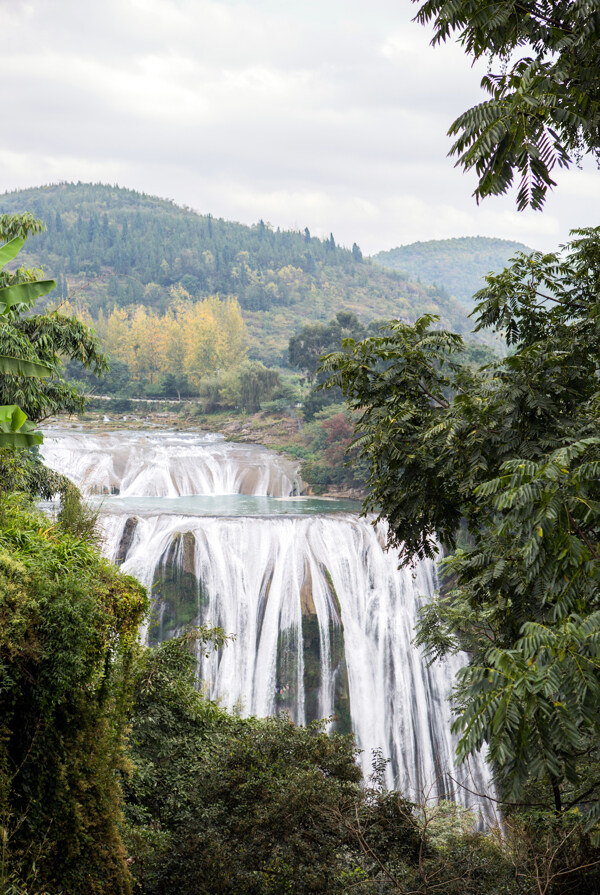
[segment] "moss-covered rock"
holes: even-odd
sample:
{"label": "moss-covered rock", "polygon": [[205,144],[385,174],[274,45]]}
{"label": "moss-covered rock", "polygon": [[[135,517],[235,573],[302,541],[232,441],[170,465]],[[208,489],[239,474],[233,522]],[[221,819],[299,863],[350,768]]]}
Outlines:
{"label": "moss-covered rock", "polygon": [[192,532],[179,532],[175,536],[159,563],[152,588],[153,599],[148,636],[149,645],[155,645],[176,635],[198,620],[205,592],[203,587],[196,577],[195,558],[195,538]]}

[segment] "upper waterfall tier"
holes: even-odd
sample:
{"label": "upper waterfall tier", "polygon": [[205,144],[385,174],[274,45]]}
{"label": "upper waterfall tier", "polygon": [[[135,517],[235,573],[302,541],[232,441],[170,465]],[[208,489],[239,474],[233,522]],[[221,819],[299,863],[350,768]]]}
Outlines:
{"label": "upper waterfall tier", "polygon": [[224,495],[239,494],[261,496],[286,497],[300,493],[302,486],[297,463],[260,446],[228,443],[221,436],[203,433],[143,432],[114,432],[106,434],[70,432],[51,430],[46,434],[42,450],[46,464],[53,469],[67,475],[84,491],[90,493],[117,493],[123,496],[176,497],[192,495]]}

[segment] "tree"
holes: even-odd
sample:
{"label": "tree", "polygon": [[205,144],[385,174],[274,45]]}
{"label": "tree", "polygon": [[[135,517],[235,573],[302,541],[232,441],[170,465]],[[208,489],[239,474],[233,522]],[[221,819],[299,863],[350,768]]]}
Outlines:
{"label": "tree", "polygon": [[261,403],[271,400],[276,389],[281,386],[281,377],[277,371],[266,367],[261,362],[247,362],[242,364],[237,373],[239,396],[239,407],[245,411],[252,413],[258,412],[261,407]]}
{"label": "tree", "polygon": [[138,628],[146,607],[144,588],[105,561],[77,528],[82,519],[72,515],[57,525],[25,503],[19,494],[0,495],[0,884],[3,893],[56,892],[127,895],[131,890],[131,879],[120,834],[121,794],[117,774],[124,767],[128,704],[131,693],[131,669]]}
{"label": "tree", "polygon": [[[79,320],[58,314],[25,315],[25,311],[40,297],[49,293],[56,285],[55,280],[39,280],[39,271],[20,268],[15,273],[1,272],[0,279],[0,354],[5,356],[0,367],[0,403],[5,405],[0,417],[0,440],[4,434],[5,443],[23,446],[40,443],[42,439],[31,424],[25,423],[25,416],[37,423],[53,413],[82,411],[85,401],[76,389],[65,382],[62,376],[64,359],[76,359],[97,374],[107,369],[107,363],[94,335]],[[43,225],[29,214],[0,217],[0,240],[8,240],[0,249],[1,266],[16,258],[27,236],[41,230]]]}
{"label": "tree", "polygon": [[297,728],[286,715],[267,719],[242,719],[228,714],[197,691],[194,644],[205,650],[225,645],[223,631],[203,628],[142,653],[137,664],[131,741],[134,774],[125,784],[129,840],[133,871],[148,895],[170,891],[202,893],[324,893],[343,892],[338,872],[344,867],[343,833],[335,812],[359,797],[359,773],[350,737],[325,734],[320,724]]}
{"label": "tree", "polygon": [[239,305],[235,299],[222,300],[213,296],[193,303],[188,293],[179,286],[171,289],[170,294],[173,304],[163,316],[142,305],[127,310],[115,308],[107,318],[101,313],[96,324],[103,346],[112,357],[127,364],[134,378],[152,384],[159,375],[185,375],[194,386],[208,373],[237,366],[244,360],[246,353],[246,332]]}
{"label": "tree", "polygon": [[475,0],[413,0],[421,5],[416,17],[422,23],[433,21],[434,28],[433,44],[448,40],[456,32],[465,50],[475,59],[487,57],[490,68],[497,60],[501,70],[488,72],[480,82],[491,98],[463,113],[451,126],[449,133],[456,138],[451,150],[465,170],[475,169],[479,179],[474,195],[477,199],[505,193],[512,185],[515,172],[520,178],[517,207],[541,209],[548,189],[556,185],[551,175],[555,166],[568,167],[588,152],[600,163],[600,80],[597,75],[600,65],[600,3],[596,0],[551,0],[537,3],[519,0],[499,0],[483,5]]}
{"label": "tree", "polygon": [[328,406],[342,403],[342,395],[338,388],[325,392],[320,387],[327,378],[319,369],[320,358],[326,353],[337,349],[344,337],[351,336],[355,338],[364,337],[369,332],[375,332],[383,325],[381,321],[373,321],[367,326],[361,323],[355,313],[347,311],[338,311],[334,318],[326,324],[322,323],[307,324],[289,340],[288,353],[290,364],[299,368],[312,386],[303,403],[303,415],[305,420],[309,421]]}
{"label": "tree", "polygon": [[[4,271],[0,271],[0,317],[9,318],[12,309],[30,306],[39,297],[50,291],[56,285],[53,280],[37,281],[27,272],[18,272],[13,276]],[[0,380],[6,378],[14,380],[23,377],[41,378],[50,375],[50,369],[35,358],[28,357],[27,346],[20,346],[25,351],[14,351],[15,347],[9,340],[7,347],[5,336],[8,323],[2,319],[0,326]],[[20,407],[13,403],[0,405],[0,446],[23,447],[41,443],[43,437],[27,419],[27,415]],[[0,239],[6,239],[7,235],[12,237],[0,248],[0,269],[15,258],[24,244],[24,240],[22,236],[11,236],[14,230],[27,230],[28,220],[22,221],[20,228],[10,226],[4,215],[0,221],[0,228],[5,222],[5,230],[0,229]],[[0,387],[0,400],[14,400],[13,394],[3,395]]]}
{"label": "tree", "polygon": [[344,335],[351,334],[355,336],[366,333],[366,329],[354,313],[341,311],[335,317],[326,324],[322,323],[307,324],[294,336],[289,341],[288,351],[290,364],[302,370],[311,381],[317,372],[322,355],[338,347]]}
{"label": "tree", "polygon": [[435,319],[424,316],[413,326],[396,322],[381,336],[358,342],[345,340],[342,352],[328,356],[324,365],[358,414],[357,445],[370,467],[371,492],[365,506],[389,522],[388,542],[399,547],[402,563],[438,553],[438,542],[454,553],[444,564],[449,580],[446,594],[425,609],[418,637],[434,657],[459,649],[469,650],[470,662],[459,674],[455,695],[460,756],[464,757],[487,744],[508,798],[521,798],[527,785],[541,787],[536,800],[544,802],[544,786],[556,810],[585,801],[593,816],[600,815],[600,772],[588,769],[587,757],[600,732],[600,438],[600,397],[596,363],[600,348],[600,228],[576,231],[564,255],[520,254],[508,269],[487,278],[487,286],[477,294],[478,329],[490,327],[503,334],[512,354],[477,370],[461,362],[462,338],[434,328]]}

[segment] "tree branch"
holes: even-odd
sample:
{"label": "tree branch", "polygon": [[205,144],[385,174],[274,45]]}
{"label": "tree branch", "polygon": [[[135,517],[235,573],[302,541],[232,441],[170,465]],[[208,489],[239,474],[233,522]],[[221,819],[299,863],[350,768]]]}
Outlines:
{"label": "tree branch", "polygon": [[565,505],[566,512],[580,538],[586,545],[590,551],[592,555],[596,560],[600,559],[600,558],[596,550],[587,537],[584,531],[580,528],[568,507]]}
{"label": "tree branch", "polygon": [[449,403],[431,393],[423,383],[419,380],[419,386],[424,393],[441,407],[445,409],[449,408]]}

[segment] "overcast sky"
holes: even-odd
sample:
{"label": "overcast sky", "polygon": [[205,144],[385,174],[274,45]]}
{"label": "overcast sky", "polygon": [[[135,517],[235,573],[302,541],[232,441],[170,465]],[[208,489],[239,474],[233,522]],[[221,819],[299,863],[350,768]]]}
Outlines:
{"label": "overcast sky", "polygon": [[486,235],[521,240],[536,248],[551,249],[566,238],[570,227],[599,224],[600,174],[591,166],[560,175],[559,185],[543,213],[517,214],[513,197],[487,200],[478,208],[471,196],[475,181],[453,168],[446,132],[451,121],[463,110],[479,101],[481,69],[473,69],[457,45],[430,48],[428,31],[410,21],[417,8],[408,0],[281,0],[105,0],[101,3],[76,0],[0,0],[2,19],[3,126],[0,141],[0,191],[65,180],[109,182],[165,197],[205,213],[251,224],[262,218],[275,226],[305,228],[349,246],[356,240],[367,254],[417,240],[466,235]]}

